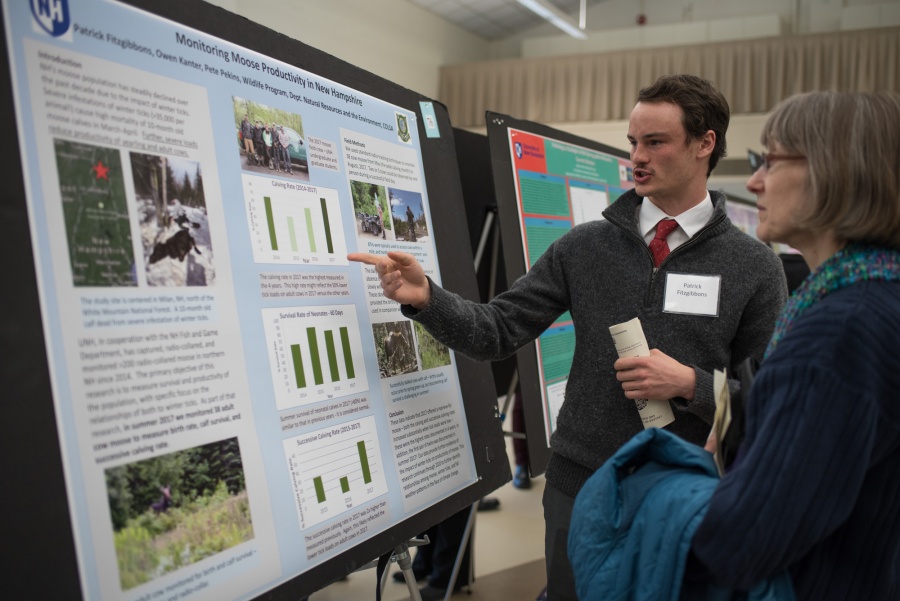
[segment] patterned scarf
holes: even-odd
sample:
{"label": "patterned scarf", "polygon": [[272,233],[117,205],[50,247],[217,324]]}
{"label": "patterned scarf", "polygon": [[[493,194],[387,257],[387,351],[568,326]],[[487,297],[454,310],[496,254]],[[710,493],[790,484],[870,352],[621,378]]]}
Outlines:
{"label": "patterned scarf", "polygon": [[763,357],[768,358],[782,339],[787,335],[796,319],[809,308],[824,298],[827,294],[861,281],[880,280],[892,282],[900,281],[900,251],[855,243],[848,245],[829,258],[814,272],[810,274],[791,296],[776,323],[774,332]]}

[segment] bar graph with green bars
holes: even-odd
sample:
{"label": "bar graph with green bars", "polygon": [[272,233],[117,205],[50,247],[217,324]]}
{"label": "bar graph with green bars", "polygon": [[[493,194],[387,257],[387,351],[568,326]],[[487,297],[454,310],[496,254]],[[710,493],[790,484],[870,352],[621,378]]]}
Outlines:
{"label": "bar graph with green bars", "polygon": [[[277,208],[271,196],[263,196],[267,228],[269,237],[270,247],[273,252],[279,250],[278,221],[284,219],[281,224],[286,225],[291,251],[316,253],[320,251],[315,234],[316,224],[318,217],[313,214],[313,209],[309,207],[303,207],[285,208],[282,202]],[[319,204],[321,211],[321,220],[319,224],[323,229],[326,248],[324,252],[334,254],[334,247],[326,198],[319,198]],[[285,230],[281,229],[282,235]]]}
{"label": "bar graph with green bars", "polygon": [[382,446],[375,415],[368,415],[357,419],[352,419],[286,438],[282,442],[299,515],[301,531],[325,522],[333,523],[337,516],[352,508],[366,506],[374,499],[388,493],[389,489],[383,464]]}
{"label": "bar graph with green bars", "polygon": [[[358,454],[359,464],[363,479],[363,484],[370,484],[372,480],[369,464],[368,456],[366,450],[365,441],[361,440],[356,442],[356,449]],[[327,499],[323,475],[313,477],[313,485],[315,492],[316,502],[319,504],[326,502]],[[339,476],[339,482],[341,493],[345,494],[350,492],[350,480],[349,475]]]}
{"label": "bar graph with green bars", "polygon": [[339,365],[343,364],[347,380],[356,378],[348,328],[343,326],[337,328],[343,360],[339,360],[334,333],[334,329],[324,330],[325,352],[324,359],[328,362],[323,365],[323,358],[320,348],[317,327],[306,327],[306,343],[305,347],[312,370],[312,378],[311,383],[307,375],[307,369],[304,365],[304,347],[299,343],[290,344],[291,356],[297,389],[303,389],[310,385],[321,385],[325,383],[326,372],[332,384],[342,380]]}

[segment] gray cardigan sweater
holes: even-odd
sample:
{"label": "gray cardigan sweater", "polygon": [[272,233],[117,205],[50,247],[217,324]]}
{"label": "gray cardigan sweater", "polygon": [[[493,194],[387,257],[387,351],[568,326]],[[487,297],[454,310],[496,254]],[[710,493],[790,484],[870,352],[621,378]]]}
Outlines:
{"label": "gray cardigan sweater", "polygon": [[[552,455],[545,477],[557,488],[574,497],[588,477],[610,456],[643,427],[633,400],[627,399],[612,367],[618,357],[608,327],[639,317],[649,345],[695,369],[697,383],[693,401],[677,397],[670,400],[676,420],[665,428],[691,442],[704,444],[715,411],[711,371],[727,367],[730,372],[749,355],[761,359],[787,295],[785,277],[780,261],[770,248],[737,229],[726,216],[724,195],[711,191],[715,211],[707,226],[673,251],[655,272],[650,251],[638,230],[638,211],[642,198],[630,190],[603,212],[605,220],[578,225],[552,244],[527,274],[517,280],[508,291],[483,304],[468,301],[433,284],[431,302],[422,312],[404,305],[404,315],[420,322],[432,335],[447,346],[476,360],[500,360],[538,337],[562,313],[570,310],[576,333],[576,345],[565,396],[551,440]],[[663,313],[667,272],[721,276],[719,308],[717,317]]]}

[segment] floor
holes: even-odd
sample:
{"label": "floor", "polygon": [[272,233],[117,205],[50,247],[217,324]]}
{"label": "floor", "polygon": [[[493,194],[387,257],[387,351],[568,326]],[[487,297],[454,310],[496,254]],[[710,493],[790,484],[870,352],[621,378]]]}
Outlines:
{"label": "floor", "polygon": [[[474,551],[474,580],[467,593],[465,589],[452,597],[456,601],[533,601],[545,585],[544,552],[544,525],[541,501],[544,485],[544,477],[532,479],[532,488],[525,490],[515,489],[510,482],[490,495],[501,502],[497,510],[476,512]],[[346,580],[337,582],[311,595],[310,601],[371,601],[375,599],[375,570],[371,569],[350,574]],[[394,582],[391,577],[387,584],[382,598],[386,601],[400,601],[410,599],[406,585]],[[391,565],[391,571],[397,571],[396,565]]]}

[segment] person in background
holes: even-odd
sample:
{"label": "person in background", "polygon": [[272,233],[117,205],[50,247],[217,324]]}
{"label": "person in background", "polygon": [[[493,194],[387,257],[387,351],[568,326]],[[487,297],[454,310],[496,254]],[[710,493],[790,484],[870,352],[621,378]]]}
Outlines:
{"label": "person in background", "polygon": [[[529,473],[529,460],[527,443],[525,439],[521,438],[513,438],[513,448],[515,460],[515,467],[512,484],[516,489],[531,489],[531,481]],[[520,389],[517,387],[514,396],[512,414],[512,429],[514,433],[525,433],[525,423],[524,412]]]}
{"label": "person in background", "polygon": [[843,601],[900,599],[900,362],[897,352],[900,325],[900,94],[816,92],[791,97],[776,107],[764,126],[761,141],[768,150],[762,167],[750,179],[747,188],[757,194],[760,223],[756,233],[764,241],[785,243],[801,252],[812,272],[791,298],[779,320],[747,399],[745,439],[734,463],[719,483],[692,541],[691,578],[704,578],[742,591],[780,570],[788,569],[798,601]]}
{"label": "person in background", "polygon": [[[399,302],[404,315],[421,323],[441,343],[476,360],[500,360],[536,338],[564,312],[571,312],[577,340],[563,404],[559,412],[544,489],[545,551],[549,601],[577,599],[566,547],[574,498],[591,473],[644,426],[635,405],[635,399],[667,399],[676,418],[666,429],[700,446],[706,441],[714,414],[713,369],[736,366],[749,357],[761,357],[787,293],[782,267],[772,250],[739,230],[727,219],[724,195],[706,190],[707,178],[726,151],[725,136],[730,114],[727,101],[711,83],[693,75],[670,75],[640,91],[627,128],[636,185],[603,212],[604,219],[578,225],[554,242],[535,264],[505,292],[484,304],[466,301],[434,284],[411,253],[390,252],[385,256],[354,252],[347,257],[376,267],[385,296]],[[639,317],[652,352],[649,356],[619,360],[608,327]],[[707,297],[684,294],[681,274],[688,274]],[[666,308],[674,304],[683,305],[676,311]]]}

